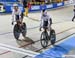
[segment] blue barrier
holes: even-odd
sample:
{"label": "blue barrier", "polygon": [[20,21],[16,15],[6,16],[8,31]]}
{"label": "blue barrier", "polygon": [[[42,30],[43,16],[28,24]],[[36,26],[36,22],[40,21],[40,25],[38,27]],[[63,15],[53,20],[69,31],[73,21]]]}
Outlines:
{"label": "blue barrier", "polygon": [[[0,13],[11,13],[13,8],[13,2],[12,4],[10,3],[6,3],[4,4],[3,2],[3,5],[0,5],[0,9],[1,7]],[[22,12],[24,11],[23,6],[20,4],[18,4],[18,5]],[[2,7],[3,6],[5,7]],[[3,10],[3,8],[4,8],[4,9]],[[3,11],[4,10],[6,11]]]}
{"label": "blue barrier", "polygon": [[50,9],[54,8],[54,4],[50,4],[46,5],[47,10],[48,9]]}
{"label": "blue barrier", "polygon": [[62,2],[60,3],[48,4],[43,5],[39,5],[31,6],[32,7],[28,10],[31,12],[34,11],[41,11],[43,9],[50,9],[59,7],[64,6],[64,2]]}
{"label": "blue barrier", "polygon": [[69,52],[73,49],[75,49],[75,34],[73,35],[66,40],[56,46],[52,48],[47,50],[47,51],[44,52],[39,55],[38,55],[34,58],[63,58],[63,55],[67,54]]}
{"label": "blue barrier", "polygon": [[[64,6],[64,2],[62,2],[60,3],[49,4],[39,5],[32,5],[30,9],[29,8],[29,12],[36,11],[41,11],[43,9],[48,9],[57,8],[63,6]],[[3,5],[5,9],[5,13],[11,13],[12,9],[12,7],[13,3],[11,4],[3,4]],[[18,4],[22,11],[24,11],[24,9],[22,5],[20,4]],[[17,0],[12,0],[15,1]],[[1,12],[1,11],[0,10],[0,12]]]}
{"label": "blue barrier", "polygon": [[0,0],[0,2],[17,2],[19,0]]}

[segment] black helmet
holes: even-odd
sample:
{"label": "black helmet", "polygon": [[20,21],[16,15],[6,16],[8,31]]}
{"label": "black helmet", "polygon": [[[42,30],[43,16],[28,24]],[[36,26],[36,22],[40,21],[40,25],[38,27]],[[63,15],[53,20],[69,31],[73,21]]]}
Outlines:
{"label": "black helmet", "polygon": [[43,9],[42,12],[45,12],[47,10]]}

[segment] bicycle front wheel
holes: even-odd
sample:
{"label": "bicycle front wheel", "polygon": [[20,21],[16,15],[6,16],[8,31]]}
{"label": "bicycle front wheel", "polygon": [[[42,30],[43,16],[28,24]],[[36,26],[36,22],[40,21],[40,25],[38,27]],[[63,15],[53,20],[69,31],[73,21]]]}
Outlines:
{"label": "bicycle front wheel", "polygon": [[40,39],[41,43],[41,45],[44,49],[45,48],[48,46],[48,33],[46,32],[42,32]]}

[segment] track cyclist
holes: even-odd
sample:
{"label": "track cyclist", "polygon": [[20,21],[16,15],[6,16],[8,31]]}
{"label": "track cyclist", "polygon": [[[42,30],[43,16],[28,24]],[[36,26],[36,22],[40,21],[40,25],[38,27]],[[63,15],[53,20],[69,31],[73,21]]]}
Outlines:
{"label": "track cyclist", "polygon": [[[51,16],[50,18],[49,15],[48,15],[46,10],[44,10],[46,9],[42,10],[42,13],[40,26],[40,32],[42,27],[44,30],[41,34],[40,39],[41,44],[43,48],[46,48],[48,45],[49,39],[51,43],[51,45],[55,46],[56,39],[56,35],[55,30],[51,28],[52,22]],[[50,32],[47,32],[48,31]]]}
{"label": "track cyclist", "polygon": [[42,13],[40,26],[40,30],[41,32],[41,28],[48,30],[52,29],[51,28],[52,21],[51,17],[48,16],[50,15],[48,15],[46,10],[44,10],[46,9],[42,10]]}
{"label": "track cyclist", "polygon": [[23,14],[21,10],[18,5],[19,4],[13,4],[12,15],[12,26],[14,22],[14,18],[17,24],[19,22],[22,23],[23,19]]}
{"label": "track cyclist", "polygon": [[[18,4],[13,4],[12,15],[12,26],[14,23],[14,21],[16,21],[16,23],[14,27],[14,36],[18,41],[19,39],[20,33],[22,33],[22,34],[25,39],[26,29],[26,25],[27,24],[23,23],[23,13],[19,7]],[[14,20],[14,19],[15,19],[16,20]]]}

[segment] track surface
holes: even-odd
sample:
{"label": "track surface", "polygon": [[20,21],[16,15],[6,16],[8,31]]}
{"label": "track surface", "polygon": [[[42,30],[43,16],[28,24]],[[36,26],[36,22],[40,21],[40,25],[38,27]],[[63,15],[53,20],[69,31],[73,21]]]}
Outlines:
{"label": "track surface", "polygon": [[[27,43],[23,41],[16,41],[13,36],[12,29],[13,31],[13,26],[11,24],[11,15],[1,15],[3,16],[0,15],[1,20],[0,23],[0,28],[1,26],[0,31],[0,43],[2,43],[13,46],[21,48],[30,50],[35,51],[45,51],[45,49],[42,49],[41,45],[40,44],[40,40],[39,42],[41,32],[39,30],[39,26],[40,22],[39,22],[41,14],[40,16],[40,12],[36,13],[31,13],[29,14],[29,18],[24,17],[26,18],[24,18],[24,22],[26,22],[27,26],[27,30],[28,28],[27,33],[27,37],[35,41],[35,44],[29,43]],[[75,23],[73,22],[71,22],[71,20],[73,16],[73,6],[68,6],[70,7],[66,7],[54,10],[48,11],[48,14],[52,17],[53,21],[53,23],[52,28],[56,31],[57,37],[57,43],[58,41],[61,42],[60,40],[62,40],[66,37],[74,33],[75,31]],[[0,48],[0,58],[20,58],[24,56],[24,55],[19,54],[4,50],[1,50]],[[23,39],[21,35],[20,39]],[[50,48],[50,47],[51,46],[47,47]]]}

